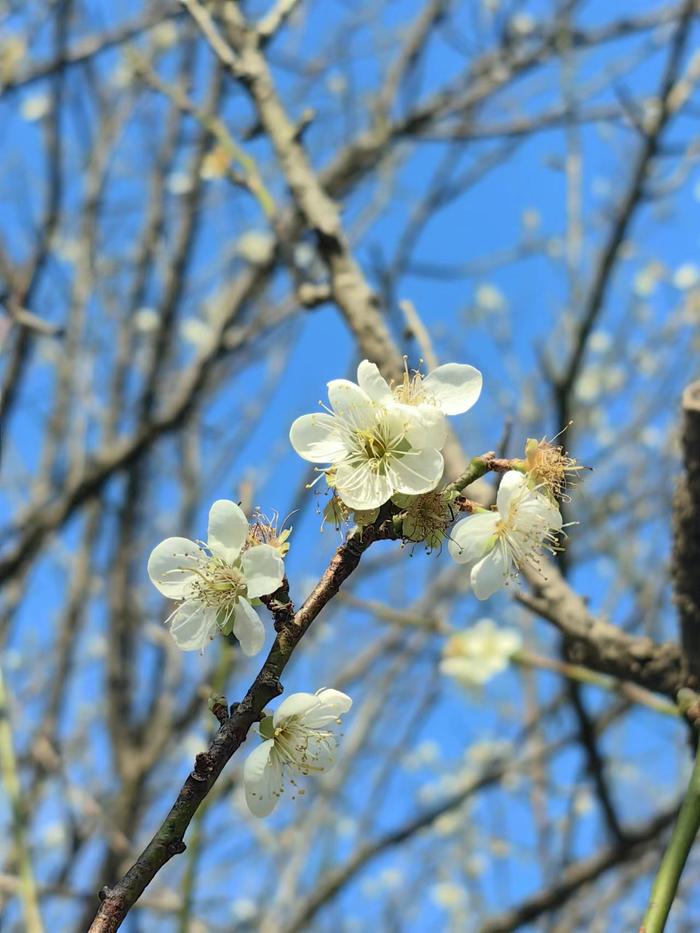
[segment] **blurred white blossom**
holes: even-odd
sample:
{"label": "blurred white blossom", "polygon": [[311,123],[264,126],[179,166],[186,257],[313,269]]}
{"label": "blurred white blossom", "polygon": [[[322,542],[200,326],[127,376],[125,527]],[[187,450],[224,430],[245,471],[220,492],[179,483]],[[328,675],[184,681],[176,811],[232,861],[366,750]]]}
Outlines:
{"label": "blurred white blossom", "polygon": [[483,310],[488,311],[495,312],[504,310],[507,306],[506,298],[498,287],[490,283],[482,283],[477,288],[475,294],[475,302],[477,306]]}
{"label": "blurred white blossom", "polygon": [[514,629],[498,627],[491,619],[485,618],[467,630],[451,636],[446,643],[443,652],[443,658],[440,664],[441,673],[453,677],[462,684],[468,686],[481,686],[497,674],[506,669],[513,654],[521,647],[522,639],[519,633]]}
{"label": "blurred white blossom", "polygon": [[51,99],[49,95],[45,94],[37,94],[24,98],[20,106],[20,113],[23,119],[29,122],[34,122],[44,118],[51,112]]}
{"label": "blurred white blossom", "polygon": [[252,230],[243,234],[236,242],[235,247],[235,251],[238,256],[254,266],[265,265],[271,258],[275,242],[274,237],[270,233],[263,231]]}
{"label": "blurred white blossom", "polygon": [[188,317],[183,320],[180,325],[180,332],[184,340],[198,348],[206,347],[210,343],[212,332],[211,327],[205,322],[198,318],[192,317]]}
{"label": "blurred white blossom", "polygon": [[696,265],[692,263],[684,263],[675,270],[672,277],[672,283],[678,290],[684,290],[692,288],[696,286],[700,280],[700,268]]}
{"label": "blurred white blossom", "polygon": [[452,882],[439,882],[431,886],[430,890],[432,898],[437,905],[449,911],[459,910],[463,910],[467,907],[469,899],[467,892],[462,886]]}
{"label": "blurred white blossom", "polygon": [[192,189],[193,185],[193,181],[191,177],[188,173],[180,171],[174,171],[166,178],[166,187],[169,193],[176,196],[188,194]]}
{"label": "blurred white blossom", "polygon": [[151,333],[157,329],[159,325],[160,317],[159,313],[153,308],[149,307],[143,307],[136,310],[133,317],[133,325],[135,330],[140,333]]}

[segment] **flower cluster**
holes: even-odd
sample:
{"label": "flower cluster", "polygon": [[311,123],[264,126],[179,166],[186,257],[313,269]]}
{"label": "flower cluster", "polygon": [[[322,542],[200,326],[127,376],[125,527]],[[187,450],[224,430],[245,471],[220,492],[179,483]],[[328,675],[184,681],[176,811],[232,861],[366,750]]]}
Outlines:
{"label": "flower cluster", "polygon": [[262,648],[266,634],[262,623],[250,600],[274,593],[281,585],[284,578],[284,567],[279,548],[267,543],[254,544],[246,517],[240,507],[231,500],[214,501],[209,513],[207,542],[194,542],[182,537],[167,538],[152,551],[148,563],[148,573],[152,582],[163,595],[181,603],[167,620],[170,632],[178,647],[184,651],[201,650],[219,632],[236,636],[245,655],[256,655]]}
{"label": "flower cluster", "polygon": [[[339,378],[328,383],[329,406],[326,411],[301,416],[291,425],[290,440],[300,457],[320,465],[333,494],[328,516],[338,523],[352,516],[359,527],[387,519],[394,536],[439,548],[446,537],[450,556],[468,569],[472,590],[480,601],[489,598],[525,566],[536,566],[542,548],[555,549],[562,524],[559,502],[580,466],[559,447],[547,441],[528,441],[523,460],[497,461],[493,455],[472,460],[503,473],[494,508],[486,509],[460,495],[471,474],[439,490],[444,466],[442,450],[447,438],[447,417],[467,412],[479,398],[483,376],[471,365],[452,363],[438,367],[426,376],[406,371],[400,384],[390,386],[374,363],[364,360],[357,369],[357,383]],[[201,651],[217,633],[235,637],[246,655],[261,651],[266,633],[253,603],[285,586],[284,558],[288,550],[290,529],[278,530],[277,512],[269,519],[257,512],[251,525],[237,503],[220,498],[210,508],[207,542],[171,536],[154,548],[147,563],[150,579],[163,595],[180,603],[165,622],[179,649]],[[246,760],[243,773],[246,802],[253,814],[262,817],[272,812],[285,787],[285,776],[294,785],[294,776],[325,772],[334,765],[339,718],[351,708],[352,699],[340,691],[325,688],[315,693],[294,693],[259,723],[262,742]],[[454,635],[446,644],[440,670],[468,685],[480,685],[504,668],[521,644],[518,632],[498,628],[486,618],[469,631]],[[472,513],[453,526],[456,508]]]}
{"label": "flower cluster", "polygon": [[453,363],[438,367],[424,379],[417,373],[412,378],[406,373],[403,382],[392,388],[381,375],[376,365],[364,359],[357,369],[357,384],[341,378],[328,383],[329,409],[325,412],[303,415],[295,420],[290,431],[290,441],[298,454],[310,462],[329,465],[325,474],[342,502],[351,509],[369,510],[380,507],[396,493],[416,495],[433,491],[442,477],[444,464],[441,451],[447,435],[446,416],[467,412],[477,400],[481,390],[482,376],[474,367]]}
{"label": "flower cluster", "polygon": [[468,565],[473,592],[482,601],[504,586],[525,565],[536,564],[542,547],[554,550],[562,523],[559,504],[567,484],[581,467],[560,447],[545,441],[528,441],[525,459],[510,462],[514,468],[505,473],[498,491],[496,509],[473,508],[473,514],[447,531],[454,518],[453,505],[456,494],[452,488],[438,490],[444,465],[441,451],[447,436],[447,417],[468,411],[478,399],[482,388],[482,374],[471,365],[452,363],[439,366],[425,377],[405,371],[402,382],[393,386],[386,381],[375,364],[364,359],[357,368],[357,383],[339,378],[328,383],[330,409],[296,418],[289,433],[292,446],[304,460],[327,465],[322,471],[334,493],[325,515],[338,526],[352,512],[358,527],[377,520],[381,506],[390,501],[401,514],[400,529],[405,540],[425,542],[428,547],[438,547],[446,536],[449,540],[449,552],[456,561]]}

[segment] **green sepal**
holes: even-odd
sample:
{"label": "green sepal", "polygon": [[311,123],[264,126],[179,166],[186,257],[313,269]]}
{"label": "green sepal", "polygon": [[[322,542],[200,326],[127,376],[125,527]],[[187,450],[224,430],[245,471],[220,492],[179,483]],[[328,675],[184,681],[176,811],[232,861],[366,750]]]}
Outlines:
{"label": "green sepal", "polygon": [[273,716],[267,714],[261,721],[259,725],[259,731],[262,738],[266,740],[273,739],[274,737],[274,731]]}
{"label": "green sepal", "polygon": [[233,631],[234,614],[229,614],[224,610],[220,610],[217,614],[217,624],[222,634],[225,636],[231,635]]}

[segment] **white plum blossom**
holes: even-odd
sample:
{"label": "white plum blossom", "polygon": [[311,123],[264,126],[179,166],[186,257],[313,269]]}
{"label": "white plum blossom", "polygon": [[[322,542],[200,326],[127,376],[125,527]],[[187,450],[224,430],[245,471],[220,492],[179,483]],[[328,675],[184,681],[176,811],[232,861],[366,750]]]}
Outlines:
{"label": "white plum blossom", "polygon": [[467,630],[451,636],[445,644],[440,669],[441,673],[453,677],[465,686],[480,686],[505,669],[514,653],[521,647],[522,641],[520,634],[514,629],[497,627],[491,619],[485,618]]}
{"label": "white plum blossom", "polygon": [[244,260],[254,266],[263,266],[270,260],[274,251],[275,241],[274,237],[271,233],[261,230],[250,230],[240,236],[234,245],[236,254]]}
{"label": "white plum blossom", "polygon": [[42,119],[48,115],[51,111],[51,99],[48,95],[38,94],[24,99],[20,108],[20,112],[23,119],[28,122],[34,122]]}
{"label": "white plum blossom", "polygon": [[148,563],[148,571],[151,581],[165,597],[183,602],[167,620],[170,632],[179,648],[185,651],[200,650],[220,631],[224,634],[232,633],[238,640],[244,653],[250,656],[257,654],[262,648],[265,636],[264,625],[249,600],[273,593],[281,586],[284,576],[284,564],[276,548],[264,543],[244,548],[249,531],[248,521],[240,507],[232,501],[223,499],[215,501],[209,512],[208,542],[194,542],[182,537],[171,537],[162,542],[152,551]]}
{"label": "white plum blossom", "polygon": [[496,511],[480,510],[454,525],[448,548],[451,555],[457,562],[469,565],[472,590],[479,600],[487,599],[505,585],[523,564],[536,563],[541,547],[552,547],[562,526],[561,514],[556,504],[536,488],[531,488],[525,475],[517,471],[508,471],[504,475],[498,490]]}
{"label": "white plum blossom", "polygon": [[286,769],[296,774],[306,775],[328,771],[334,765],[337,746],[337,735],[333,730],[340,722],[340,716],[348,712],[352,705],[352,699],[341,691],[325,688],[314,693],[294,693],[284,700],[272,716],[267,716],[260,725],[260,732],[264,740],[247,758],[244,765],[243,777],[247,805],[255,816],[264,817],[271,813],[284,790],[284,773]]}
{"label": "white plum blossom", "polygon": [[692,263],[684,263],[675,270],[672,277],[672,282],[675,287],[680,290],[685,290],[690,289],[696,286],[700,280],[700,268],[696,265]]}
{"label": "white plum blossom", "polygon": [[355,383],[342,379],[328,382],[328,394],[331,407],[328,411],[304,415],[295,420],[290,431],[290,442],[300,457],[314,463],[327,463],[333,467],[332,483],[338,495],[349,508],[363,510],[377,508],[389,500],[394,493],[416,495],[433,490],[442,477],[444,462],[439,449],[444,441],[444,431],[429,428],[407,405],[386,407]]}
{"label": "white plum blossom", "polygon": [[376,364],[364,360],[359,364],[357,374],[359,385],[373,401],[389,409],[398,411],[410,418],[412,423],[409,440],[415,446],[430,446],[441,449],[445,442],[447,427],[445,416],[465,413],[475,404],[481,393],[483,378],[479,370],[467,364],[448,363],[437,367],[424,378],[417,371],[411,378],[406,370],[402,382],[392,387],[381,374]]}

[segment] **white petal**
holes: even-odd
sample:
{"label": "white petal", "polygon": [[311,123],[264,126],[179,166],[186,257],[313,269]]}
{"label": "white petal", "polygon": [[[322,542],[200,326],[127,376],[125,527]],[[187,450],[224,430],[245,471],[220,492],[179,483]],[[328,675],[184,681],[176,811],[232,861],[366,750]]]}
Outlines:
{"label": "white petal", "polygon": [[217,633],[216,611],[194,600],[187,600],[178,608],[169,621],[169,631],[179,649],[184,651],[203,650]]}
{"label": "white petal", "polygon": [[392,458],[387,467],[387,471],[395,491],[407,494],[418,494],[427,492],[435,488],[442,476],[444,465],[442,454],[437,450],[430,448],[426,448],[422,450],[411,450],[402,456]]}
{"label": "white petal", "polygon": [[481,392],[483,380],[481,372],[470,365],[453,363],[449,363],[438,367],[430,373],[422,383],[422,387],[436,402],[445,415],[456,415],[468,411],[478,399]]}
{"label": "white petal", "polygon": [[270,739],[261,743],[246,759],[243,770],[243,778],[247,805],[252,813],[258,817],[265,817],[271,813],[282,793],[283,787],[282,765],[278,755],[274,749],[274,741]]}
{"label": "white petal", "polygon": [[346,463],[340,463],[337,468],[335,479],[335,489],[342,500],[349,508],[363,510],[377,508],[388,501],[395,489],[386,475],[380,475],[371,470],[366,463],[356,467]]}
{"label": "white petal", "polygon": [[209,511],[208,532],[208,538],[207,543],[212,552],[229,563],[233,562],[238,556],[248,533],[248,522],[241,508],[234,501],[221,499],[214,502]]}
{"label": "white petal", "polygon": [[562,516],[557,506],[548,497],[532,491],[518,507],[518,525],[528,520],[533,524],[538,524],[544,529],[559,531],[562,526]]}
{"label": "white petal", "polygon": [[255,598],[273,593],[281,586],[284,575],[284,564],[277,550],[268,544],[260,544],[246,550],[241,559],[242,568],[247,582],[247,592],[248,598]]}
{"label": "white petal", "polygon": [[240,598],[236,604],[233,627],[233,634],[238,639],[243,653],[250,657],[259,653],[264,645],[265,637],[265,630],[262,622],[257,613],[246,599]]}
{"label": "white petal", "polygon": [[467,658],[445,658],[440,663],[440,670],[442,674],[451,676],[468,686],[471,685],[479,685],[484,683],[488,680],[490,673],[479,660]]}
{"label": "white petal", "polygon": [[393,401],[393,395],[388,383],[381,374],[376,364],[364,359],[358,366],[357,375],[357,380],[360,387],[367,395],[372,400],[379,403],[388,404]]}
{"label": "white petal", "polygon": [[443,412],[436,407],[424,405],[420,406],[400,406],[408,410],[408,414],[406,430],[406,437],[412,447],[420,449],[426,447],[434,448],[440,450],[444,445],[447,434],[447,423]]}
{"label": "white petal", "polygon": [[299,718],[304,716],[318,705],[318,697],[314,694],[302,692],[292,694],[283,701],[273,714],[273,724],[276,729],[292,718]]}
{"label": "white petal", "polygon": [[526,496],[529,491],[527,487],[527,478],[522,472],[511,470],[506,472],[503,476],[497,492],[497,507],[502,516],[507,516],[514,501],[517,501],[517,497]]}
{"label": "white petal", "polygon": [[154,548],[148,560],[147,571],[152,582],[162,594],[171,599],[185,599],[191,594],[191,584],[194,579],[194,571],[203,560],[202,550],[193,542],[183,537],[172,537],[164,540]]}
{"label": "white petal", "polygon": [[320,729],[338,720],[344,714],[348,712],[352,705],[352,699],[347,695],[334,689],[324,688],[316,693],[317,705],[309,709],[303,717],[304,724],[313,729]]}
{"label": "white petal", "polygon": [[300,742],[302,750],[298,752],[298,756],[294,763],[298,770],[303,774],[326,772],[332,768],[336,759],[337,743],[334,736],[319,735],[311,734],[304,737],[303,746]]}
{"label": "white petal", "polygon": [[495,545],[495,530],[500,518],[499,513],[489,512],[478,512],[456,523],[452,530],[447,550],[456,562],[464,564],[472,564],[482,559],[487,551]]}
{"label": "white petal", "polygon": [[519,632],[511,629],[500,629],[498,636],[499,651],[505,656],[509,658],[522,647],[522,637]]}
{"label": "white petal", "polygon": [[344,379],[338,379],[328,382],[328,395],[331,406],[336,414],[353,428],[358,429],[367,429],[373,427],[376,422],[376,407],[368,395],[356,384]]}
{"label": "white petal", "polygon": [[301,416],[294,421],[291,427],[289,437],[292,445],[299,456],[313,463],[333,463],[344,458],[348,451],[338,430],[338,423],[336,417],[323,413],[314,413]]}
{"label": "white petal", "polygon": [[510,570],[510,560],[504,547],[495,547],[480,561],[471,570],[471,583],[474,594],[479,600],[484,600],[490,597],[507,583]]}

